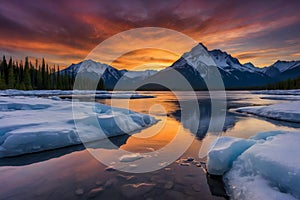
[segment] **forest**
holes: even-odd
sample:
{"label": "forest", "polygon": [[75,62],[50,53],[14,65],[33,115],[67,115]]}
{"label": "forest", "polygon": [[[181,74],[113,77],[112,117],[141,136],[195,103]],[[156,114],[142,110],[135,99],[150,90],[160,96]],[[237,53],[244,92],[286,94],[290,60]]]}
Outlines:
{"label": "forest", "polygon": [[[55,66],[49,67],[44,58],[42,59],[41,63],[36,59],[34,64],[26,57],[24,62],[22,61],[15,61],[10,57],[8,61],[7,61],[5,56],[3,56],[0,66],[0,89],[36,90],[52,90],[56,89],[63,90],[72,90],[74,83],[75,79],[75,75],[74,71],[70,72],[65,71],[61,71],[59,66]],[[98,83],[85,77],[77,77],[77,89],[91,89],[96,83],[97,89],[101,90],[104,89],[104,84],[102,78]]]}
{"label": "forest", "polygon": [[300,89],[300,77],[298,77],[294,79],[290,79],[278,82],[274,84],[270,84],[268,85],[263,89],[280,89],[284,90],[289,89]]}

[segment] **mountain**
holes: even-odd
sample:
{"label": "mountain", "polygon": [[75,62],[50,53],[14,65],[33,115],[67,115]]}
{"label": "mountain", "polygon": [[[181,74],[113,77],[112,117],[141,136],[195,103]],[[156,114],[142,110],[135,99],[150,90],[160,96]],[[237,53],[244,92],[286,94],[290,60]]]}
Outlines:
{"label": "mountain", "polygon": [[[188,80],[194,89],[205,89],[205,85],[203,75],[198,72],[193,67],[198,66],[203,62],[208,62],[201,64],[207,65],[204,67],[209,73],[210,65],[216,66],[223,80],[224,84],[227,89],[241,89],[265,86],[265,85],[278,82],[284,80],[295,78],[300,76],[300,61],[278,61],[268,67],[262,68],[255,67],[252,63],[241,64],[238,59],[225,52],[218,49],[213,50],[209,50],[201,42],[190,51],[186,53],[169,67],[175,69],[179,72]],[[168,68],[159,72],[154,76],[168,77]],[[215,78],[214,74],[210,74],[210,78]],[[207,61],[213,59],[213,64]],[[166,75],[159,75],[162,73]]]}
{"label": "mountain", "polygon": [[116,69],[106,64],[101,63],[93,61],[94,60],[85,60],[79,63],[70,65],[69,67],[61,71],[63,72],[65,71],[70,74],[74,73],[76,74],[80,71],[80,75],[84,77],[88,77],[91,79],[98,80],[100,76],[103,79],[106,89],[113,89],[114,86],[123,75],[123,73]]}
{"label": "mountain", "polygon": [[[149,82],[161,81],[168,77],[172,77],[171,73],[175,73],[170,69],[174,69],[182,75],[188,80],[190,84],[193,88],[197,90],[206,89],[206,82],[209,80],[218,80],[215,66],[216,66],[223,80],[225,87],[228,89],[247,88],[265,85],[272,81],[271,77],[267,76],[258,68],[249,63],[245,65],[241,64],[238,59],[233,57],[229,54],[220,50],[214,50],[210,51],[201,43],[196,46],[189,52],[186,53],[169,67],[165,69],[160,71],[153,76],[149,77],[151,79]],[[214,85],[215,89],[219,89],[217,85]],[[175,82],[171,87],[179,88],[174,86]],[[212,81],[210,84],[211,85],[215,84]]]}
{"label": "mountain", "polygon": [[278,69],[280,73],[282,73],[292,69],[296,68],[300,66],[300,61],[281,61],[279,60],[277,61],[272,65],[266,68],[274,68]]}
{"label": "mountain", "polygon": [[113,89],[116,84],[121,78],[125,81],[130,82],[128,83],[139,81],[141,81],[152,75],[158,72],[154,70],[138,71],[118,70],[106,64],[101,63],[91,60],[85,60],[76,64],[72,64],[68,67],[66,69],[62,70],[62,73],[67,72],[65,73],[72,74],[72,73],[76,74],[80,71],[80,75],[88,77],[92,79],[98,80],[100,76],[103,79],[104,83],[106,89]]}
{"label": "mountain", "polygon": [[167,85],[170,89],[174,89],[183,90],[188,88],[184,85],[186,81],[196,90],[206,89],[207,87],[205,82],[211,81],[210,85],[213,85],[217,90],[219,86],[215,85],[212,80],[216,80],[217,76],[216,70],[218,70],[227,89],[243,89],[257,87],[300,76],[300,61],[278,61],[270,66],[262,68],[255,67],[252,63],[241,64],[238,59],[219,49],[209,50],[201,42],[189,51],[185,53],[176,61],[170,66],[160,71],[150,70],[140,71],[118,70],[106,64],[104,64],[90,60],[86,60],[79,63],[70,65],[70,66],[62,71],[73,72],[78,73],[79,67],[82,75],[87,74],[93,78],[98,78],[102,76],[106,89],[113,89],[116,83],[121,80],[123,89],[127,89],[136,88],[142,85],[139,89],[152,90],[165,90]]}
{"label": "mountain", "polygon": [[297,78],[299,75],[300,77],[300,61],[281,61],[279,60],[275,62],[275,63],[268,67],[262,68],[263,73],[273,78],[277,81],[281,81],[283,80]]}
{"label": "mountain", "polygon": [[123,75],[124,76],[129,79],[141,80],[145,79],[150,76],[151,76],[158,72],[156,70],[152,70],[138,71],[131,71],[124,69],[126,70],[120,70]]}

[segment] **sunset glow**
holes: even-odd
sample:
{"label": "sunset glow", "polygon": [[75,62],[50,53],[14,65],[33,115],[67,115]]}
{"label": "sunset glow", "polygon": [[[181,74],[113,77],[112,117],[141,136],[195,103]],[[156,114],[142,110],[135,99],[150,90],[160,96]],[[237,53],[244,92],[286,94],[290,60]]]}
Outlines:
{"label": "sunset glow", "polygon": [[[261,67],[271,64],[277,60],[299,60],[300,40],[300,26],[299,1],[293,0],[288,2],[281,0],[271,2],[267,1],[229,1],[223,0],[213,1],[183,0],[153,1],[132,1],[110,0],[97,1],[93,0],[83,1],[78,0],[70,1],[63,0],[58,2],[29,0],[25,3],[19,0],[1,1],[0,10],[0,22],[3,26],[0,30],[0,53],[22,60],[25,56],[40,58],[45,57],[48,62],[65,66],[82,61],[92,49],[104,40],[117,33],[134,28],[145,27],[162,27],[172,29],[186,34],[195,40],[203,43],[210,49],[220,49],[240,59],[242,63],[251,62],[255,65]],[[135,68],[146,69],[161,69],[172,64],[181,55],[174,55],[174,53],[151,49],[146,49],[129,53],[119,58],[112,65],[119,69],[131,69]],[[163,42],[168,39],[167,35],[159,39]]]}

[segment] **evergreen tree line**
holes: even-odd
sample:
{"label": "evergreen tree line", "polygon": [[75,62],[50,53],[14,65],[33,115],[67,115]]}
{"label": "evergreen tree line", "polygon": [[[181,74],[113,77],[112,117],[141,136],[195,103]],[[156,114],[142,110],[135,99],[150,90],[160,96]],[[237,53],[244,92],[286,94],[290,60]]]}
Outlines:
{"label": "evergreen tree line", "polygon": [[[69,90],[73,89],[73,85],[75,80],[75,75],[74,71],[70,72],[64,71],[60,71],[60,67],[58,66],[49,67],[45,62],[44,57],[41,64],[36,58],[34,65],[26,56],[24,64],[22,60],[19,62],[15,61],[10,57],[8,63],[4,55],[0,65],[0,89],[8,89],[31,90],[33,89],[38,90],[51,90],[56,89],[65,90]],[[87,89],[91,88],[92,83],[86,78],[82,77],[77,81],[80,83],[81,89]],[[104,89],[104,84],[102,78],[98,84],[97,89]]]}
{"label": "evergreen tree line", "polygon": [[70,75],[66,73],[56,73],[60,71],[59,66],[55,67],[56,66],[50,67],[46,64],[44,59],[42,59],[42,63],[39,63],[37,59],[34,65],[29,61],[28,57],[25,58],[25,62],[21,61],[19,62],[15,61],[10,57],[8,63],[4,55],[0,67],[0,89],[18,89],[22,90],[43,89],[61,89],[68,90],[72,89],[73,84],[74,80],[74,76]]}
{"label": "evergreen tree line", "polygon": [[294,79],[290,79],[283,81],[278,82],[274,84],[271,84],[267,85],[265,89],[300,89],[300,76]]}

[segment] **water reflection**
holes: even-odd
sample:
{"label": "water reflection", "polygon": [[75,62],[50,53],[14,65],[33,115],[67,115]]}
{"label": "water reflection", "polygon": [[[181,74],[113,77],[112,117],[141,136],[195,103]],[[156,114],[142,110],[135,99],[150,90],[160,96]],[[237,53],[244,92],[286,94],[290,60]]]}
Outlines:
{"label": "water reflection", "polygon": [[207,174],[206,176],[207,180],[207,184],[209,185],[210,190],[212,194],[212,195],[216,196],[223,197],[227,200],[229,200],[229,198],[224,187],[222,176],[216,176]]}

